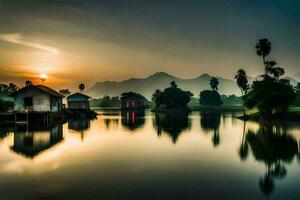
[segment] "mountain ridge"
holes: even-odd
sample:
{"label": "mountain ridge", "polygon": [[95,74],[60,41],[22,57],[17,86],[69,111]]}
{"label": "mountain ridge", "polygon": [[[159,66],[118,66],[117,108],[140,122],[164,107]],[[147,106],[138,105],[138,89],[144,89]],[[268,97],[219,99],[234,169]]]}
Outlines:
{"label": "mountain ridge", "polygon": [[[172,75],[165,72],[157,72],[143,78],[132,78],[120,81],[109,81],[97,82],[86,92],[91,96],[97,98],[102,97],[106,95],[113,96],[120,96],[124,92],[133,91],[141,94],[150,99],[155,90],[158,89],[162,90],[165,88],[170,86],[170,81],[175,81],[176,83],[181,89],[191,91],[195,96],[199,96],[200,92],[206,89],[210,89],[209,81],[212,76],[206,73],[201,74],[201,75],[194,78],[186,79],[177,77]],[[232,94],[240,96],[240,90],[237,86],[234,80],[221,77],[215,76],[220,82],[219,87],[219,94],[231,95]],[[255,78],[248,76],[250,85]],[[285,77],[290,79],[293,86],[296,82],[290,78],[292,77]]]}
{"label": "mountain ridge", "polygon": [[[121,93],[129,91],[137,92],[143,95],[149,99],[153,93],[157,89],[163,89],[169,86],[171,81],[175,81],[180,88],[191,91],[197,97],[202,90],[210,88],[209,79],[214,76],[204,73],[197,77],[188,79],[180,78],[169,74],[165,72],[157,72],[143,78],[131,78],[126,80],[120,81],[109,81],[97,82],[86,92],[90,95],[97,98],[101,97],[105,95],[115,96],[119,96]],[[217,77],[220,82],[219,86],[219,90],[221,94],[239,94],[239,90],[234,81],[230,79],[226,79],[221,77]]]}

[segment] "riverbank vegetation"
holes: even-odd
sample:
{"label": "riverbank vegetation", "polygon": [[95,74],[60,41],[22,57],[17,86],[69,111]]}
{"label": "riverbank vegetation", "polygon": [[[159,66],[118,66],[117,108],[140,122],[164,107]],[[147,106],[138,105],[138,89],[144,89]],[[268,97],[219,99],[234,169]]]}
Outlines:
{"label": "riverbank vegetation", "polygon": [[153,101],[155,105],[153,111],[158,112],[165,112],[169,111],[178,112],[185,112],[189,111],[188,104],[190,101],[193,95],[192,93],[188,91],[184,91],[179,88],[175,82],[176,81],[171,81],[171,86],[165,89],[163,90],[165,91],[156,90],[152,96],[152,101]]}
{"label": "riverbank vegetation", "polygon": [[[294,113],[288,112],[289,107],[295,102],[296,98],[296,94],[295,90],[288,79],[281,78],[285,71],[282,67],[278,67],[276,62],[272,60],[267,60],[272,48],[271,43],[268,39],[262,39],[258,41],[256,47],[256,51],[257,55],[262,57],[265,74],[261,75],[261,80],[255,80],[252,84],[250,88],[245,87],[243,98],[245,106],[250,109],[257,108],[259,112],[251,115],[245,115],[240,119],[249,120],[247,119],[260,120],[283,119],[294,119],[300,117]],[[241,90],[243,88],[240,86]]]}
{"label": "riverbank vegetation", "polygon": [[218,87],[219,83],[218,79],[214,77],[213,76],[210,80],[210,85],[212,90],[207,90],[201,91],[199,101],[200,105],[209,106],[219,106],[223,104],[222,99],[221,101],[221,96],[218,91]]}
{"label": "riverbank vegetation", "polygon": [[98,99],[92,98],[90,102],[92,107],[121,107],[121,101],[119,97],[120,96],[115,96],[111,97],[109,96],[105,96],[103,97]]}

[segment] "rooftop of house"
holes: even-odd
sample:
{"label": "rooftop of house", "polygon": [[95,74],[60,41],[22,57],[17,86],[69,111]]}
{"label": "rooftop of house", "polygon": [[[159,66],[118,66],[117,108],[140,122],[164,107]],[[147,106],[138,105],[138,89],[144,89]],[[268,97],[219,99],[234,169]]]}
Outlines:
{"label": "rooftop of house", "polygon": [[145,97],[140,94],[132,92],[124,92],[126,93],[122,93],[121,99],[130,98],[138,98],[145,99]]}
{"label": "rooftop of house", "polygon": [[81,93],[75,93],[67,97],[67,100],[70,101],[84,101],[82,100],[86,101],[91,98],[91,97]]}
{"label": "rooftop of house", "polygon": [[10,95],[11,96],[13,97],[19,94],[28,89],[36,89],[46,93],[50,95],[51,96],[53,96],[63,98],[64,96],[58,92],[51,88],[43,85],[31,85],[24,87],[15,92]]}

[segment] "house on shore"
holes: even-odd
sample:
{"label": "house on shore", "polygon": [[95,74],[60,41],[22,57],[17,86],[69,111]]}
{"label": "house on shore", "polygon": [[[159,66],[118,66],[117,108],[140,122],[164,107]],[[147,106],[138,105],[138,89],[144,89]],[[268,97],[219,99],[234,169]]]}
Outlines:
{"label": "house on shore", "polygon": [[27,112],[25,111],[32,112],[58,112],[62,110],[62,100],[64,96],[59,93],[56,91],[46,86],[42,85],[31,85],[24,87],[10,95],[13,97],[14,101],[14,111],[17,112]]}
{"label": "house on shore", "polygon": [[81,93],[75,93],[67,97],[67,99],[68,109],[73,110],[85,110],[89,111],[90,109],[90,103],[89,99],[92,97],[83,94]]}
{"label": "house on shore", "polygon": [[145,107],[145,97],[137,93],[131,92],[126,92],[128,93],[123,93],[121,97],[121,108],[126,110],[127,109],[144,109]]}

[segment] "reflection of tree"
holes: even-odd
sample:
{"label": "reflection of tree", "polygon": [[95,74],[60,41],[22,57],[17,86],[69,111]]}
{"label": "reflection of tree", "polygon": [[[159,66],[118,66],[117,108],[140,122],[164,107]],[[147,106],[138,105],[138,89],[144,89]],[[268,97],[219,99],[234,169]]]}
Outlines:
{"label": "reflection of tree", "polygon": [[190,123],[188,117],[188,113],[184,114],[166,113],[156,113],[155,116],[154,127],[156,128],[158,136],[160,136],[162,133],[163,132],[169,135],[171,138],[174,144],[177,142],[183,130],[190,128]]}
{"label": "reflection of tree", "polygon": [[111,128],[111,126],[117,125],[119,123],[119,119],[117,118],[118,119],[112,118],[108,117],[110,118],[105,118],[103,119],[105,126],[107,130]]}
{"label": "reflection of tree", "polygon": [[12,125],[10,125],[2,124],[0,127],[0,140],[1,140],[8,136],[11,131],[12,133],[14,129]]}
{"label": "reflection of tree", "polygon": [[212,131],[212,129],[214,133],[212,138],[212,142],[215,147],[219,145],[220,141],[219,127],[220,127],[221,114],[219,113],[203,113],[201,112],[200,114],[201,126],[203,130],[208,131]]}
{"label": "reflection of tree", "polygon": [[138,110],[130,111],[122,110],[121,116],[122,114],[122,118],[121,122],[123,126],[129,128],[131,130],[133,130],[139,128],[143,126],[145,122],[145,114],[144,110]]}
{"label": "reflection of tree", "polygon": [[245,139],[246,139],[245,134],[246,122],[244,121],[243,129],[242,142],[239,150],[239,154],[242,161],[243,161],[244,159],[245,161],[248,156],[249,150],[249,146]]}
{"label": "reflection of tree", "polygon": [[257,161],[262,162],[266,165],[266,172],[264,177],[260,179],[260,187],[263,193],[267,195],[267,196],[271,195],[274,190],[275,185],[274,183],[274,179],[280,179],[285,177],[287,172],[284,164],[291,163],[296,155],[298,155],[298,145],[296,139],[292,136],[286,133],[285,129],[281,127],[275,127],[271,125],[261,125],[257,132],[248,131],[246,137],[246,142],[250,147],[254,157]]}

